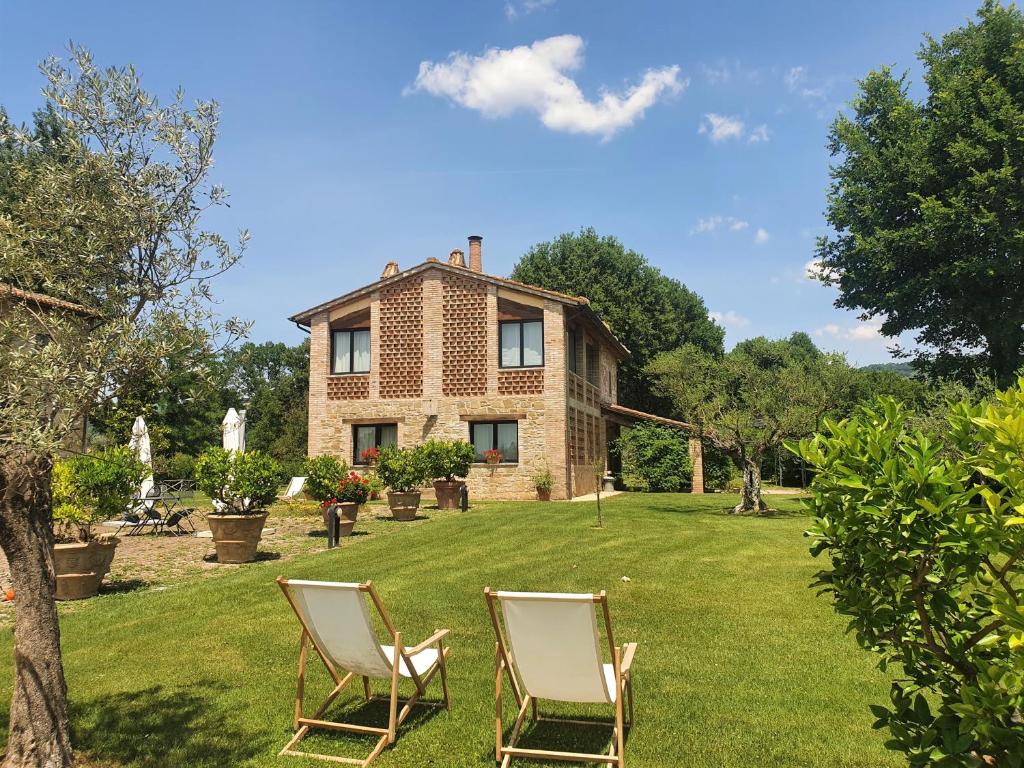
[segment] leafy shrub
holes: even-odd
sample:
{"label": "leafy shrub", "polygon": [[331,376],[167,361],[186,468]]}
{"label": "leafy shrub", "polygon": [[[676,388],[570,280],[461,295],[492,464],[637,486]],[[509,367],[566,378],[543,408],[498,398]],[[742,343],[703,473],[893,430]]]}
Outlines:
{"label": "leafy shrub", "polygon": [[309,458],[304,463],[302,473],[307,478],[304,485],[304,491],[312,498],[321,503],[333,497],[339,484],[348,471],[348,465],[331,455],[321,455]]}
{"label": "leafy shrub", "polygon": [[475,449],[469,442],[458,440],[442,440],[432,439],[420,446],[427,473],[427,479],[445,480],[450,482],[460,478],[465,478],[469,473],[471,465],[475,458]]}
{"label": "leafy shrub", "polygon": [[655,424],[639,424],[622,433],[616,444],[622,463],[622,483],[631,490],[650,491],[680,491],[692,483],[692,471],[687,436],[679,430]]}
{"label": "leafy shrub", "polygon": [[182,453],[176,453],[170,457],[167,461],[163,477],[169,480],[193,480],[195,470],[196,458],[188,454]]}
{"label": "leafy shrub", "polygon": [[54,464],[52,481],[53,516],[55,523],[55,532],[60,539],[89,540],[92,525],[102,520],[122,516],[150,470],[126,447],[118,446],[87,454],[75,456]]}
{"label": "leafy shrub", "polygon": [[423,445],[414,449],[402,448],[380,448],[375,470],[383,485],[394,492],[402,493],[416,491],[430,477],[424,456]]}
{"label": "leafy shrub", "polygon": [[843,422],[825,422],[825,433],[789,446],[816,469],[809,508],[815,515],[812,554],[828,554],[831,566],[819,572],[815,584],[831,594],[836,611],[847,617],[860,645],[881,655],[880,667],[896,663],[903,675],[892,684],[890,702],[872,706],[877,728],[887,727],[892,736],[886,746],[904,752],[912,766],[1021,765],[1024,758],[1024,613],[1020,608],[1024,566],[1024,378],[1017,387],[978,405],[962,402],[947,409],[947,428],[941,442],[912,428],[905,408],[892,399],[881,399]]}
{"label": "leafy shrub", "polygon": [[539,491],[551,491],[553,484],[553,477],[549,467],[545,464],[543,468],[535,474],[534,474],[532,478],[535,488]]}
{"label": "leafy shrub", "polygon": [[[730,487],[734,479],[740,480],[737,468],[731,458],[724,452],[705,441],[703,448],[704,487],[708,490],[724,490]],[[742,485],[741,481],[737,484]]]}
{"label": "leafy shrub", "polygon": [[272,457],[257,450],[240,453],[217,447],[205,450],[199,457],[196,463],[195,473],[198,488],[212,498],[221,514],[253,514],[263,510],[275,500],[279,484],[280,466]]}

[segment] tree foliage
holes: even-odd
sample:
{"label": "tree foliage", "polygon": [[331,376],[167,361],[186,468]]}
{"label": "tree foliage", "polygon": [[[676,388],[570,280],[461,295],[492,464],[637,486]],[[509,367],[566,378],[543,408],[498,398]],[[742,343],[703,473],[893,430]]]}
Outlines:
{"label": "tree foliage", "polygon": [[841,356],[820,353],[804,334],[794,334],[792,338],[773,341],[760,337],[742,342],[726,355],[713,356],[690,344],[659,356],[646,368],[657,390],[673,403],[678,417],[694,425],[705,440],[729,455],[744,475],[743,496],[735,512],[761,511],[766,507],[761,498],[761,461],[767,448],[780,446],[784,440],[806,436],[814,431],[823,416],[841,407],[848,398],[852,379],[852,371]]}
{"label": "tree foliage", "polygon": [[1024,361],[1024,200],[1024,15],[1018,8],[987,0],[978,12],[978,20],[937,40],[928,37],[920,51],[929,97],[921,104],[909,98],[907,80],[885,68],[870,73],[861,83],[851,116],[840,115],[832,126],[829,149],[839,160],[832,170],[827,217],[836,234],[818,241],[821,280],[839,288],[837,306],[864,310],[865,315],[882,318],[882,332],[889,337],[915,330],[919,342],[935,350],[919,357],[918,363],[938,373],[959,374],[977,367],[992,372],[1001,383],[1008,383]]}
{"label": "tree foliage", "polygon": [[688,436],[679,429],[653,424],[638,424],[623,432],[616,442],[615,447],[622,461],[621,481],[629,490],[663,492],[677,492],[689,487],[692,481],[692,468],[689,452]]}
{"label": "tree foliage", "polygon": [[594,309],[633,355],[620,365],[618,383],[619,401],[634,408],[651,410],[658,406],[643,368],[658,354],[688,343],[710,353],[722,353],[724,331],[710,319],[704,301],[678,281],[664,275],[640,254],[626,248],[613,236],[601,236],[591,227],[575,233],[562,234],[552,241],[533,245],[511,272],[514,279],[548,289],[587,297]]}
{"label": "tree foliage", "polygon": [[831,594],[838,613],[851,617],[850,626],[861,646],[882,655],[880,665],[897,664],[904,674],[893,682],[890,703],[872,707],[878,719],[875,727],[887,727],[892,735],[888,747],[906,752],[912,766],[1022,765],[1024,758],[1024,612],[1021,608],[1024,556],[1024,378],[1017,387],[979,404],[964,401],[947,410],[947,430],[940,440],[912,430],[906,409],[890,397],[864,407],[847,421],[827,421],[823,433],[790,446],[817,470],[808,507],[815,514],[813,555],[827,554],[831,564],[819,573],[815,584]]}

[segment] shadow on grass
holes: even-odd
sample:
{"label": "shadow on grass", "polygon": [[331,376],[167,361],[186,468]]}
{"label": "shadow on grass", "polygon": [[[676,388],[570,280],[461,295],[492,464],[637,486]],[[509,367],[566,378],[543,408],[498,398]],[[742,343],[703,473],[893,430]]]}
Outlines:
{"label": "shadow on grass", "polygon": [[[280,552],[266,551],[257,551],[255,558],[252,562],[262,562],[279,560],[283,557]],[[214,564],[219,564],[216,551],[203,556],[202,560],[207,563]],[[224,564],[228,566],[233,564]]]}
{"label": "shadow on grass", "polygon": [[[363,736],[345,732],[314,729],[294,748],[300,751],[318,753],[334,757],[363,758],[373,747],[379,737],[374,735]],[[332,706],[322,718],[362,726],[387,727],[389,715],[389,697],[379,691],[369,703],[361,698],[348,700],[345,704]],[[423,726],[438,715],[448,714],[442,706],[433,706],[435,699],[431,697],[426,705],[420,702],[414,705],[410,714],[398,729],[396,743],[387,749],[401,749],[403,736]],[[293,734],[290,730],[284,736],[285,741]],[[309,709],[314,710],[314,702],[310,701]],[[404,702],[399,704],[400,711]]]}
{"label": "shadow on grass", "polygon": [[[543,712],[539,721],[531,721],[528,716],[515,747],[560,752],[569,752],[593,754],[607,754],[611,745],[614,732],[614,718],[571,716],[587,724],[560,721],[558,714],[545,716]],[[508,747],[514,716],[505,720],[506,726],[503,741],[504,746]],[[627,725],[625,729],[625,753],[628,754],[628,743],[631,728]],[[481,756],[493,758],[494,752],[489,750]]]}
{"label": "shadow on grass", "polygon": [[116,579],[104,582],[101,586],[99,594],[103,595],[128,593],[142,590],[150,587],[150,582],[136,578],[126,578],[124,579]]}
{"label": "shadow on grass", "polygon": [[215,701],[223,687],[211,682],[201,682],[187,687],[156,686],[137,691],[125,692],[72,703],[73,742],[78,750],[103,764],[129,764],[143,768],[157,768],[170,765],[211,766],[239,765],[265,749],[252,734],[239,733],[237,724],[216,711]]}
{"label": "shadow on grass", "polygon": [[[310,538],[318,538],[325,539],[327,538],[327,534],[326,530],[315,530],[309,531],[306,535]],[[340,538],[342,542],[346,538],[371,535],[369,532],[360,530],[353,530],[348,536]]]}

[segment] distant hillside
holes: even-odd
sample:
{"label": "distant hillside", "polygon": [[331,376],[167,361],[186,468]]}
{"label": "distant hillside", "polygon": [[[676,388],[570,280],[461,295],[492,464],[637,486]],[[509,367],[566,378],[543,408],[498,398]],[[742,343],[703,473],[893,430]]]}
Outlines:
{"label": "distant hillside", "polygon": [[904,362],[893,362],[891,363],[880,363],[862,366],[860,370],[877,371],[889,371],[906,377],[911,378],[915,375],[915,371],[912,367],[910,363]]}

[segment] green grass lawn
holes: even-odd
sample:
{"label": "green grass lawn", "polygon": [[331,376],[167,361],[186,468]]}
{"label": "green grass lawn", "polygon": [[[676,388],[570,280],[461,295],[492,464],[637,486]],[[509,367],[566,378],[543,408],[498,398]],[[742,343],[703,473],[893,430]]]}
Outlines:
{"label": "green grass lawn", "polygon": [[[721,512],[734,502],[724,496],[624,495],[604,501],[605,528],[594,528],[594,504],[493,503],[405,528],[398,523],[346,541],[340,549],[244,566],[212,580],[199,578],[167,590],[104,595],[63,614],[62,629],[76,746],[97,766],[323,766],[323,762],[275,756],[290,734],[299,627],[273,579],[277,576],[327,580],[373,580],[409,645],[441,626],[450,628],[452,712],[425,711],[409,720],[375,766],[493,766],[493,636],[482,594],[483,588],[581,592],[607,589],[617,641],[640,643],[635,665],[637,721],[625,747],[628,766],[897,766],[902,762],[883,748],[884,734],[872,730],[868,703],[887,699],[888,681],[843,632],[845,622],[807,586],[818,564],[809,557],[795,500],[771,499],[784,513],[770,518],[738,518]],[[522,746],[538,745],[537,737],[555,735],[557,748],[602,748],[611,731],[570,726],[555,734],[533,733]],[[303,746],[354,757],[364,757],[373,740],[315,736]],[[364,722],[385,717],[383,704],[362,704],[357,684],[336,710]],[[308,701],[323,698],[328,679],[318,664],[311,667]],[[10,698],[10,662],[0,670],[0,700]],[[10,629],[1,635],[9,660]],[[585,708],[585,713],[599,716],[610,708]]]}

